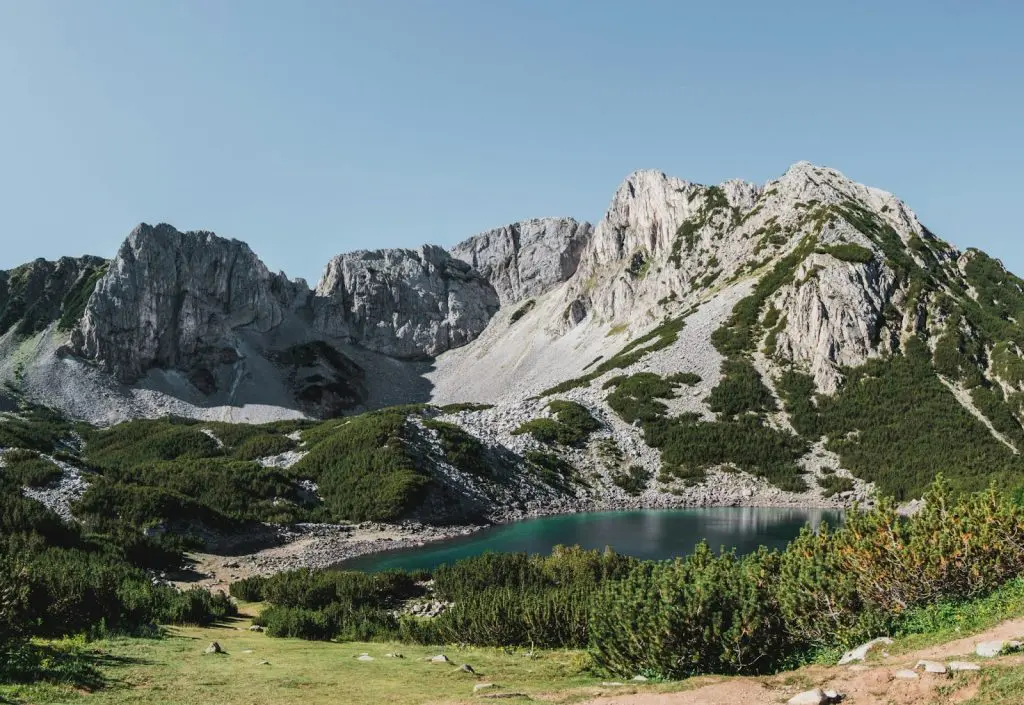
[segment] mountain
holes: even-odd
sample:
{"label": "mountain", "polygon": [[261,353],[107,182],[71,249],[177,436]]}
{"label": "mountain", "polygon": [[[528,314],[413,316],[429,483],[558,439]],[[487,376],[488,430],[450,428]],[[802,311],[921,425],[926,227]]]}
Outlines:
{"label": "mountain", "polygon": [[[1023,479],[1024,283],[982,251],[959,251],[932,233],[892,194],[855,183],[834,170],[800,162],[763,186],[735,180],[711,187],[644,170],[626,177],[597,226],[567,218],[533,219],[479,234],[447,250],[437,246],[346,253],[331,259],[316,287],[271,272],[244,243],[162,225],[136,227],[110,262],[95,258],[40,261],[0,274],[0,377],[17,395],[98,425],[171,414],[209,421],[259,422],[301,417],[330,418],[400,404],[430,404],[407,413],[420,439],[452,450],[468,437],[502,467],[531,462],[543,484],[569,502],[667,507],[679,504],[848,504],[877,490],[904,499],[915,497],[941,471],[959,488],[1017,485]],[[427,474],[470,481],[439,454]]]}

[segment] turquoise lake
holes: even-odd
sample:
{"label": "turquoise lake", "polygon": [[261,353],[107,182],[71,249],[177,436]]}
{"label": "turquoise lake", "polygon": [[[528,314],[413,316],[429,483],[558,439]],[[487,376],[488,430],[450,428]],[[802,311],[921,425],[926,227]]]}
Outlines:
{"label": "turquoise lake", "polygon": [[706,540],[712,549],[735,549],[740,555],[749,553],[763,545],[769,548],[781,548],[794,538],[806,523],[815,528],[824,521],[833,527],[841,522],[842,512],[819,509],[761,508],[707,508],[595,512],[537,518],[487,528],[472,535],[429,544],[419,547],[362,556],[339,564],[340,569],[376,570],[397,569],[431,569],[439,565],[486,552],[520,552],[548,554],[555,545],[578,545],[592,549],[603,549],[608,546],[620,553],[644,559],[666,559],[689,554],[701,540]]}

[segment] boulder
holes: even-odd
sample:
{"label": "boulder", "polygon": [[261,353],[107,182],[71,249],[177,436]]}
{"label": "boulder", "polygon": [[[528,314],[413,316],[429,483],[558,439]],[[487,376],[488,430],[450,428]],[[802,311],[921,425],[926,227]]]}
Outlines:
{"label": "boulder", "polygon": [[794,696],[787,701],[787,705],[827,705],[840,702],[843,696],[833,690],[824,690],[816,688],[811,690],[800,693]]}
{"label": "boulder", "polygon": [[440,654],[432,657],[429,657],[426,659],[432,663],[449,663],[450,661],[448,657],[444,654]]}
{"label": "boulder", "polygon": [[459,668],[460,671],[472,674],[476,672],[475,671],[470,664],[462,664]]}
{"label": "boulder", "polygon": [[205,649],[205,654],[220,654],[224,653],[224,652],[218,642],[214,641]]}

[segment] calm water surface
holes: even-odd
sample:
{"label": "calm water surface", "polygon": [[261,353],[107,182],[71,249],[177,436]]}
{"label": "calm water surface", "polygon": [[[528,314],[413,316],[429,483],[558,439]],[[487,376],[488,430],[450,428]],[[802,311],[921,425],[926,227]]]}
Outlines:
{"label": "calm water surface", "polygon": [[439,565],[486,552],[522,552],[546,554],[556,545],[578,545],[597,550],[609,545],[617,552],[645,559],[665,559],[688,554],[703,539],[713,548],[735,549],[740,555],[752,552],[762,545],[779,549],[796,537],[802,527],[809,522],[815,528],[824,521],[835,527],[841,520],[841,512],[817,509],[743,508],[694,508],[696,509],[595,512],[538,518],[488,528],[469,536],[428,544],[422,547],[359,557],[340,564],[343,569],[375,570],[398,569],[430,569]]}

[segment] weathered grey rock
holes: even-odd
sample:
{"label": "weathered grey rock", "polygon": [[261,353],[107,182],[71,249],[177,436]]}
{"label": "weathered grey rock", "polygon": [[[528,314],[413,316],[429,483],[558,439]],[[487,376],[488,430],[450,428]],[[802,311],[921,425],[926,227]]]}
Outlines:
{"label": "weathered grey rock", "polygon": [[376,660],[367,653],[362,653],[356,657],[356,660],[363,661],[371,661]]}
{"label": "weathered grey rock", "polygon": [[281,325],[288,310],[304,303],[309,292],[303,281],[291,282],[282,274],[272,274],[245,243],[218,237],[208,232],[180,232],[165,223],[153,227],[143,223],[133,230],[98,283],[72,336],[72,350],[93,361],[124,383],[134,382],[154,366],[185,371],[199,390],[207,392],[214,383],[213,370],[220,365],[233,363],[242,357],[240,336],[243,331],[265,336]]}
{"label": "weathered grey rock", "polygon": [[565,281],[575,273],[583,248],[594,232],[591,223],[580,223],[571,218],[543,218],[518,222],[479,234],[460,243],[451,249],[452,256],[470,264],[486,278],[494,288],[503,306],[545,293],[557,285]]}
{"label": "weathered grey rock", "polygon": [[471,674],[475,673],[475,671],[470,664],[462,664],[459,668],[460,671]]}
{"label": "weathered grey rock", "polygon": [[254,632],[264,632],[264,627],[263,627],[259,625],[251,625],[248,629],[249,631]]}
{"label": "weathered grey rock", "polygon": [[473,690],[474,693],[478,693],[485,690],[489,690],[498,687],[497,684],[488,682],[489,683],[479,683],[474,685]]}
{"label": "weathered grey rock", "polygon": [[811,690],[800,693],[794,696],[787,701],[787,705],[826,705],[832,701],[821,688],[816,688]]}
{"label": "weathered grey rock", "polygon": [[450,661],[448,657],[444,654],[440,654],[432,657],[428,657],[427,660],[433,663],[449,663]]}
{"label": "weathered grey rock", "polygon": [[993,640],[978,643],[975,650],[976,654],[981,657],[992,658],[1007,653],[1015,652],[1020,650],[1022,646],[1021,642],[1013,640]]}
{"label": "weathered grey rock", "polygon": [[923,670],[924,672],[936,674],[943,674],[947,673],[947,669],[944,664],[936,661],[928,660],[919,660],[915,666],[915,670]]}
{"label": "weathered grey rock", "polygon": [[[889,349],[888,343],[897,331],[882,332],[883,310],[892,298],[896,285],[896,275],[879,260],[862,264],[841,261],[827,254],[812,254],[797,268],[794,286],[788,289],[777,305],[785,317],[786,325],[777,337],[777,350],[789,359],[807,365],[822,392],[833,393],[841,380],[838,368],[859,366],[881,351]],[[871,242],[858,233],[846,235],[843,241],[850,241],[870,249]]]}
{"label": "weathered grey rock", "polygon": [[453,258],[440,247],[425,245],[417,250],[399,249],[354,252],[337,256],[330,261],[316,290],[314,305],[316,326],[324,335],[348,338],[364,347],[393,357],[412,359],[431,357],[470,342],[480,334],[499,307],[498,297],[493,287],[465,262]]}
{"label": "weathered grey rock", "polygon": [[889,645],[893,643],[892,639],[885,637],[878,637],[849,651],[845,652],[837,664],[841,666],[865,660],[869,652],[879,645]]}
{"label": "weathered grey rock", "polygon": [[205,654],[219,654],[224,653],[221,647],[218,642],[214,641],[205,649]]}
{"label": "weathered grey rock", "polygon": [[981,671],[981,665],[972,662],[960,661],[952,661],[947,664],[947,667],[950,672],[958,672]]}

